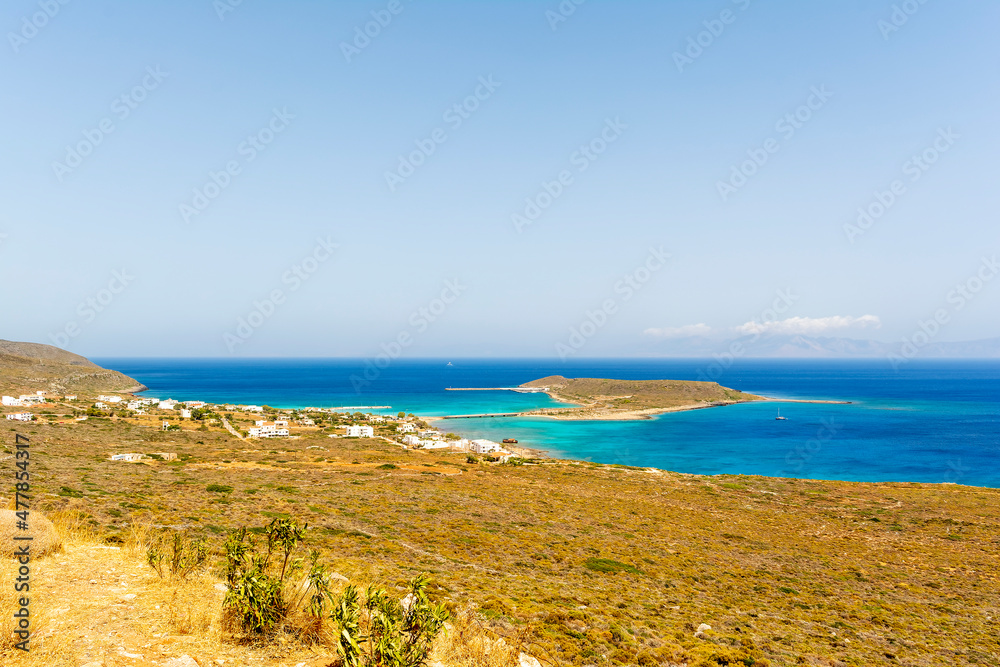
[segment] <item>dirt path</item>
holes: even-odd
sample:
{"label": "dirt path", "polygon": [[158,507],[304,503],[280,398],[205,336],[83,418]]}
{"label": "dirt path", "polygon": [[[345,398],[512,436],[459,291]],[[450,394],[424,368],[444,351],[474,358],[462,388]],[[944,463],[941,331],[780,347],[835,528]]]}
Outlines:
{"label": "dirt path", "polygon": [[246,438],[239,433],[225,418],[221,418],[221,421],[224,427],[233,435],[242,441],[246,441]]}

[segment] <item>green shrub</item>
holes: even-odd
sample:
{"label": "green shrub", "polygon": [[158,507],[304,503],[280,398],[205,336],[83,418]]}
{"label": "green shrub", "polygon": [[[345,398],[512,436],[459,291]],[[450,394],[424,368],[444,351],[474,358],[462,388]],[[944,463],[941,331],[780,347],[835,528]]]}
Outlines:
{"label": "green shrub", "polygon": [[605,573],[616,573],[624,571],[633,574],[643,574],[640,570],[631,565],[610,559],[600,558],[590,558],[584,563],[584,567],[593,571]]}
{"label": "green shrub", "polygon": [[227,494],[232,493],[233,487],[225,485],[213,484],[209,484],[206,488],[207,491],[213,493],[220,493]]}
{"label": "green shrub", "polygon": [[425,664],[434,639],[450,615],[443,605],[433,605],[427,597],[426,590],[429,580],[426,574],[419,574],[410,583],[410,593],[401,603],[383,589],[370,586],[362,598],[355,586],[347,586],[334,606],[331,618],[336,625],[337,649],[344,667],[360,667],[364,665],[383,667],[418,667]]}

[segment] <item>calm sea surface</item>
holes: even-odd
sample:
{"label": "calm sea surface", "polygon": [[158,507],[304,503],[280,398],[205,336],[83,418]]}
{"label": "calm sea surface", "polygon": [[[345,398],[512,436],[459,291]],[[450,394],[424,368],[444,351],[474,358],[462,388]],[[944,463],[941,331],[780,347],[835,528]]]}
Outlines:
{"label": "calm sea surface", "polygon": [[[883,361],[825,361],[741,360],[715,378],[727,387],[774,397],[850,400],[851,405],[783,404],[780,411],[787,421],[775,421],[776,405],[749,404],[663,415],[651,420],[628,422],[567,422],[541,418],[453,420],[437,425],[468,437],[517,438],[522,445],[546,450],[553,456],[705,474],[748,474],[862,481],[950,482],[1000,488],[1000,361],[915,361],[895,372]],[[545,395],[502,392],[446,392],[447,387],[508,387],[549,375],[635,379],[703,379],[700,373],[721,371],[709,361],[700,360],[452,360],[398,360],[381,371],[354,359],[193,360],[188,359],[96,359],[97,363],[132,376],[150,387],[148,395],[165,398],[294,407],[391,406],[374,412],[394,413],[401,410],[427,416],[517,411],[556,404]]]}

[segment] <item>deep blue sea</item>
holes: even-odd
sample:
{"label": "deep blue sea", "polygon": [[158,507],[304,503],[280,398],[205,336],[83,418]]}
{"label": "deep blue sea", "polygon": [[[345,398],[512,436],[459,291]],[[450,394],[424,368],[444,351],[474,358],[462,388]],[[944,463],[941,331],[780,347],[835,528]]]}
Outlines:
{"label": "deep blue sea", "polygon": [[427,416],[515,411],[556,404],[545,395],[508,392],[452,392],[446,387],[506,387],[549,376],[700,380],[707,371],[724,386],[773,397],[848,400],[851,405],[780,404],[785,421],[775,421],[777,404],[748,404],[661,415],[651,420],[624,422],[568,422],[542,418],[447,420],[436,425],[467,437],[517,438],[522,445],[544,450],[553,456],[705,474],[744,474],[861,481],[947,482],[1000,488],[1000,361],[913,361],[895,372],[885,361],[740,360],[716,377],[721,368],[706,360],[451,360],[398,360],[382,370],[353,359],[186,360],[182,359],[104,359],[94,361],[136,378],[150,388],[148,395],[165,398],[294,407],[391,406],[374,412],[394,413],[401,410]]}

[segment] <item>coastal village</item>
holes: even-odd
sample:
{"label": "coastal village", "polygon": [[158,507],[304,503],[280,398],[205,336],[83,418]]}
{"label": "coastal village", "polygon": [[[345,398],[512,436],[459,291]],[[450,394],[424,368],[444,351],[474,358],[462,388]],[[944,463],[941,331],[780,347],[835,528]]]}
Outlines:
{"label": "coastal village", "polygon": [[[358,406],[334,408],[307,407],[300,409],[281,409],[257,405],[215,404],[199,401],[180,401],[127,394],[100,394],[91,398],[77,394],[56,395],[43,390],[32,394],[2,397],[5,419],[24,422],[43,421],[54,423],[85,421],[91,418],[117,418],[164,431],[225,429],[236,437],[246,441],[296,438],[321,432],[331,438],[374,438],[396,445],[405,450],[447,452],[465,454],[470,458],[480,456],[488,463],[507,463],[522,456],[523,450],[510,446],[518,443],[511,439],[500,443],[486,439],[470,439],[440,430],[412,413],[380,414],[370,410],[389,410],[389,406]],[[164,452],[114,452],[109,455],[112,461],[135,462],[149,459],[170,460],[172,455]],[[31,411],[14,410],[31,407]]]}

